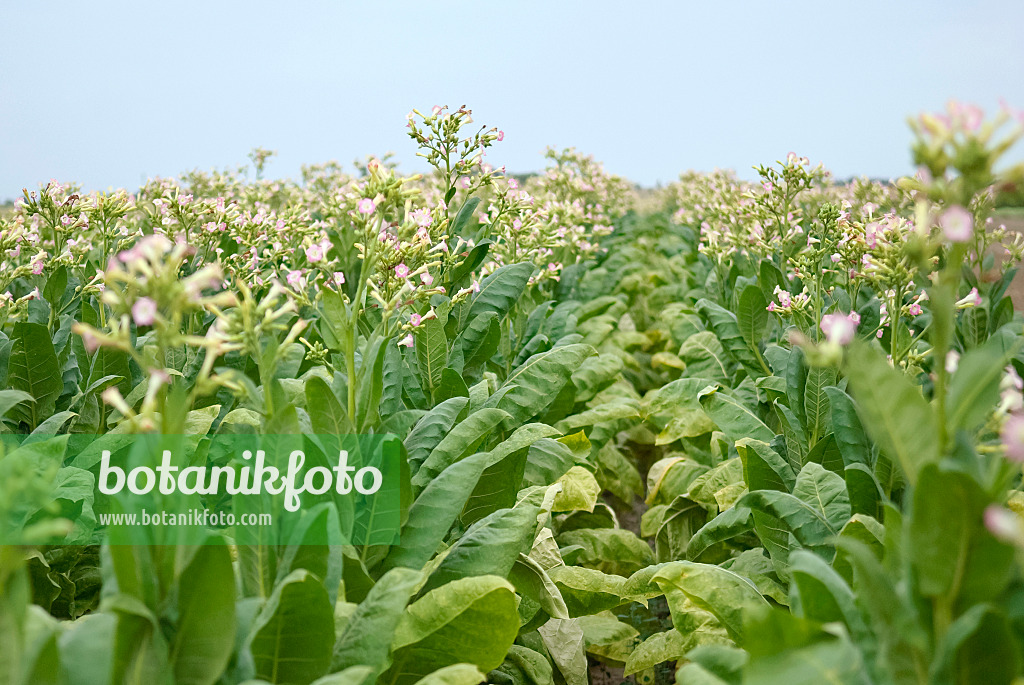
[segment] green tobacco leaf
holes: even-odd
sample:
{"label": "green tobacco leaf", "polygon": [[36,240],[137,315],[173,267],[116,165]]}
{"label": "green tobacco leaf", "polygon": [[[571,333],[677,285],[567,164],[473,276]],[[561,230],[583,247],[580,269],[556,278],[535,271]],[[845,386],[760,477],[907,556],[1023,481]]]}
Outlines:
{"label": "green tobacco leaf", "polygon": [[701,554],[716,543],[723,542],[750,531],[753,527],[753,521],[751,512],[748,508],[735,506],[723,512],[707,523],[694,534],[687,546],[687,555],[690,560],[698,560]]}
{"label": "green tobacco leaf", "polygon": [[6,389],[8,390],[0,390],[0,419],[4,416],[14,407],[19,404],[29,402],[34,402],[34,398],[26,392],[18,390]]}
{"label": "green tobacco leaf", "polygon": [[539,562],[524,554],[520,554],[509,574],[509,579],[515,587],[518,594],[535,602],[550,616],[554,618],[569,618],[569,612],[565,602],[558,588],[545,569]]}
{"label": "green tobacco leaf", "polygon": [[806,434],[802,425],[794,412],[780,401],[776,400],[774,404],[785,442],[788,461],[794,470],[799,470],[805,461],[809,451]]}
{"label": "green tobacco leaf", "polygon": [[8,383],[12,389],[22,391],[34,398],[34,402],[15,405],[7,412],[12,418],[27,423],[33,428],[54,412],[54,404],[64,387],[60,367],[47,326],[34,323],[18,322],[14,326],[8,372]]}
{"label": "green tobacco leaf", "polygon": [[654,563],[654,556],[647,544],[630,531],[619,529],[582,529],[565,532],[558,536],[559,545],[563,547],[578,545],[582,548],[577,563],[608,573],[627,576]]}
{"label": "green tobacco leaf", "polygon": [[732,572],[717,566],[683,561],[668,563],[653,578],[666,591],[679,590],[697,607],[714,615],[738,644],[742,645],[744,636],[743,615],[745,608],[769,605],[750,581]]}
{"label": "green tobacco leaf", "polygon": [[[461,518],[464,523],[472,523],[497,510],[513,506],[523,481],[528,451],[531,445],[537,441],[558,434],[555,429],[545,424],[531,423],[520,427],[511,436],[500,443],[490,451],[486,467],[476,483],[471,496],[466,501]],[[551,440],[556,445],[560,444]]]}
{"label": "green tobacco leaf", "polygon": [[762,512],[780,521],[785,529],[803,546],[817,551],[831,559],[832,555],[832,541],[839,533],[816,507],[791,494],[772,490],[760,490],[747,493],[737,504],[752,509],[755,513]]}
{"label": "green tobacco leaf", "polygon": [[735,315],[717,304],[706,299],[702,299],[697,302],[696,307],[708,320],[715,334],[730,357],[755,375],[765,375],[769,373],[764,363],[756,358],[742,335]]}
{"label": "green tobacco leaf", "polygon": [[464,413],[469,403],[469,399],[465,397],[454,397],[435,406],[420,419],[406,437],[404,443],[409,456],[409,463],[414,475],[432,451],[448,433]]}
{"label": "green tobacco leaf", "polygon": [[440,473],[454,463],[464,458],[470,454],[493,433],[497,426],[509,418],[509,414],[499,409],[491,408],[483,408],[471,414],[452,428],[430,453],[417,470],[412,480],[412,485],[417,491],[421,490]]}
{"label": "green tobacco leaf", "polygon": [[955,471],[943,471],[933,464],[921,470],[918,485],[914,488],[912,515],[908,529],[908,543],[920,593],[927,597],[956,597],[962,593],[977,593],[979,600],[994,598],[1007,583],[1013,548],[998,543],[984,527],[983,518],[988,499],[980,485],[966,473]]}
{"label": "green tobacco leaf", "polygon": [[666,631],[655,633],[639,644],[630,655],[624,666],[623,675],[627,676],[668,661],[678,661],[689,649],[689,639],[673,628]]}
{"label": "green tobacco leaf", "polygon": [[852,514],[849,496],[843,478],[815,463],[811,462],[804,466],[797,478],[792,494],[815,508],[825,519],[833,529],[840,530],[850,518]]}
{"label": "green tobacco leaf", "polygon": [[452,222],[450,234],[454,236],[462,236],[464,231],[472,218],[473,214],[480,202],[480,198],[475,196],[467,199],[460,209],[455,218]]}
{"label": "green tobacco leaf", "polygon": [[494,576],[478,576],[457,580],[432,590],[410,606],[397,627],[392,645],[392,665],[378,682],[393,685],[410,685],[439,669],[458,663],[471,663],[484,673],[499,667],[515,638],[520,624],[514,588],[505,580]]}
{"label": "green tobacco leaf", "polygon": [[527,284],[535,269],[533,262],[522,262],[501,267],[483,280],[480,284],[480,289],[473,297],[469,315],[470,320],[487,312],[494,312],[498,314],[499,318],[503,318],[519,300],[525,290]]}
{"label": "green tobacco leaf", "polygon": [[612,609],[628,601],[626,586],[626,579],[619,575],[607,574],[597,570],[578,566],[570,566],[560,565],[548,570],[549,575],[563,598],[570,617],[575,617],[595,614]]}
{"label": "green tobacco leaf", "polygon": [[327,592],[320,580],[304,569],[298,569],[280,581],[253,623],[249,643],[256,675],[272,683],[299,683],[310,682],[324,674],[330,664],[334,640],[334,616]]}
{"label": "green tobacco leaf", "polygon": [[937,650],[937,655],[931,666],[930,682],[939,685],[1009,685],[1014,682],[1020,668],[1021,658],[1017,645],[1016,637],[1006,614],[996,606],[980,604],[971,607],[951,624]]}
{"label": "green tobacco leaf", "polygon": [[588,662],[585,650],[585,639],[580,619],[550,619],[538,629],[544,646],[567,685],[588,685]]}
{"label": "green tobacco leaf", "polygon": [[442,380],[442,372],[448,362],[448,345],[444,325],[437,317],[422,321],[415,329],[415,347],[421,380],[421,384],[426,392],[433,394],[440,385]]}
{"label": "green tobacco leaf", "polygon": [[376,676],[386,667],[392,638],[411,598],[423,580],[423,573],[397,567],[385,573],[370,590],[349,619],[334,648],[331,663],[331,670],[340,670],[361,665],[369,667],[371,675]]}
{"label": "green tobacco leaf", "polygon": [[686,365],[685,376],[692,377],[706,378],[710,381],[727,382],[731,376],[725,357],[725,352],[719,340],[712,331],[701,331],[686,338],[677,354]]}
{"label": "green tobacco leaf", "polygon": [[872,638],[866,620],[857,604],[857,599],[852,590],[834,569],[816,555],[803,550],[797,550],[790,556],[791,572],[791,583],[799,600],[800,613],[804,617],[823,623],[842,622],[850,634],[861,647],[873,651]]}
{"label": "green tobacco leaf", "polygon": [[862,426],[853,401],[851,397],[837,387],[833,386],[824,389],[828,397],[831,411],[833,434],[837,443],[845,465],[858,464],[870,466],[873,462],[870,444]]}
{"label": "green tobacco leaf", "polygon": [[745,287],[740,294],[737,315],[737,321],[740,332],[747,344],[752,350],[756,350],[764,337],[769,315],[767,311],[768,304],[762,291],[758,286],[752,284]]}
{"label": "green tobacco leaf", "polygon": [[306,381],[305,385],[306,407],[314,432],[323,435],[342,435],[351,433],[355,430],[345,410],[326,381],[316,375]]}
{"label": "green tobacco leaf", "polygon": [[218,681],[227,666],[235,644],[236,619],[234,586],[235,580],[231,557],[227,546],[222,544],[206,544],[198,547],[193,558],[183,572],[179,581],[176,634],[171,646],[170,658],[176,683],[180,685],[211,685]]}
{"label": "green tobacco leaf", "polygon": [[500,317],[496,311],[488,311],[471,319],[466,327],[459,335],[455,344],[460,346],[465,361],[464,366],[467,370],[485,363],[497,350],[501,340]]}
{"label": "green tobacco leaf", "polygon": [[804,404],[805,428],[810,434],[809,445],[813,446],[825,433],[828,426],[829,412],[829,402],[826,388],[836,385],[836,370],[830,367],[814,367],[808,369],[805,385]]}
{"label": "green tobacco leaf", "polygon": [[893,369],[881,354],[866,345],[852,345],[849,354],[849,368],[846,374],[865,428],[884,453],[899,462],[911,484],[916,483],[919,472],[924,465],[936,462],[940,456],[939,431],[935,414],[917,386],[913,385],[903,372]]}
{"label": "green tobacco leaf", "polygon": [[556,496],[551,511],[553,512],[584,511],[593,512],[601,491],[601,487],[591,472],[580,466],[573,466],[558,481],[562,489]]}
{"label": "green tobacco leaf", "polygon": [[501,409],[508,412],[512,418],[506,422],[505,429],[512,429],[544,411],[555,399],[564,386],[569,382],[571,374],[578,369],[585,359],[595,354],[595,350],[588,345],[576,343],[562,346],[534,355],[509,375],[499,390],[487,400],[486,406]]}
{"label": "green tobacco leaf", "polygon": [[951,430],[964,429],[972,430],[978,427],[989,415],[999,401],[1000,393],[1000,383],[1005,372],[1005,368],[1013,354],[1013,349],[1007,349],[1001,337],[994,337],[981,347],[967,351],[959,361],[958,367],[950,382],[948,394],[948,421]]}
{"label": "green tobacco leaf", "polygon": [[577,389],[575,402],[588,402],[600,392],[613,383],[624,367],[624,361],[616,354],[603,353],[585,360],[581,366],[573,373],[571,378],[574,385]]}
{"label": "green tobacco leaf", "polygon": [[487,680],[486,676],[473,664],[459,663],[439,669],[417,681],[416,685],[476,685]]}
{"label": "green tobacco leaf", "polygon": [[884,495],[874,473],[865,464],[853,463],[846,467],[844,473],[852,511],[874,517],[879,516]]}
{"label": "green tobacco leaf", "polygon": [[776,490],[784,492],[790,492],[796,483],[796,477],[790,464],[785,460],[765,442],[749,438],[742,438],[736,442],[736,449],[742,461],[744,478],[750,491],[761,490]]}
{"label": "green tobacco leaf", "polygon": [[536,535],[537,519],[540,514],[539,497],[527,497],[514,507],[497,511],[475,522],[450,549],[447,554],[429,578],[425,587],[429,590],[462,577],[490,575],[506,578],[519,555],[529,552]]}
{"label": "green tobacco leaf", "polygon": [[762,422],[759,417],[737,398],[718,389],[701,392],[699,397],[702,408],[723,433],[731,440],[736,441],[747,437],[769,443],[775,437],[775,433]]}
{"label": "green tobacco leaf", "polygon": [[407,521],[401,532],[401,545],[393,547],[385,562],[387,568],[398,566],[417,569],[422,568],[438,548],[474,490],[481,475],[492,459],[489,453],[480,453],[462,460],[445,469],[441,474],[429,482],[410,507]]}

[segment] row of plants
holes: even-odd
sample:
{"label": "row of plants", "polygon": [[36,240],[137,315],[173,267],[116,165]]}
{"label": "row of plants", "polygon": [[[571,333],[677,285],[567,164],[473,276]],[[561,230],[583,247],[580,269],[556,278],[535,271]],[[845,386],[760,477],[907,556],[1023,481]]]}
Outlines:
{"label": "row of plants", "polygon": [[[0,402],[4,430],[21,438],[0,460],[0,514],[8,526],[50,535],[57,544],[0,546],[0,669],[9,683],[228,683],[584,685],[597,661],[643,683],[1010,683],[1020,675],[1024,619],[1021,566],[1022,325],[1006,293],[1024,245],[989,222],[995,189],[1024,175],[996,165],[1022,132],[1006,111],[984,122],[972,108],[915,119],[917,176],[894,183],[838,183],[797,155],[759,170],[760,183],[746,183],[726,173],[687,174],[663,192],[638,191],[574,150],[550,151],[546,173],[517,180],[485,161],[504,133],[474,126],[467,109],[409,113],[408,132],[433,172],[404,177],[386,159],[369,158],[352,177],[333,164],[304,168],[302,183],[262,180],[267,151],[253,152],[254,181],[235,173],[194,173],[127,191],[87,194],[55,182],[27,195],[0,225],[0,249],[4,250]],[[97,492],[97,450],[75,452],[72,438],[91,434],[111,445],[144,432],[192,435],[196,445],[230,434],[389,434],[401,440],[400,544],[342,544],[355,523],[335,501],[307,508],[299,525],[273,528],[260,543],[181,545],[171,529],[105,530],[95,523],[113,504]]]}

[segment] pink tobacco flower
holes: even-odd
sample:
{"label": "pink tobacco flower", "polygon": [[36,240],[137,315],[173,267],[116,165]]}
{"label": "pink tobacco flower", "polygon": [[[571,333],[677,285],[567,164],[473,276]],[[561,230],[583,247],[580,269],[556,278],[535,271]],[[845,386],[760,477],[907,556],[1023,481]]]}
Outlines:
{"label": "pink tobacco flower", "polygon": [[1000,435],[1008,459],[1017,462],[1024,462],[1024,414],[1018,413],[1014,413],[1009,416],[1003,426]]}
{"label": "pink tobacco flower", "polygon": [[394,270],[395,274],[398,278],[408,278],[410,271],[408,266],[403,263],[401,263],[396,266]]}
{"label": "pink tobacco flower", "polygon": [[310,263],[316,263],[322,260],[324,256],[324,251],[322,246],[318,244],[314,244],[305,248],[305,253],[307,258]]}
{"label": "pink tobacco flower", "polygon": [[956,302],[956,307],[960,309],[980,306],[982,303],[982,299],[976,287],[971,289],[968,295]]}
{"label": "pink tobacco flower", "polygon": [[155,301],[148,297],[142,297],[136,301],[132,308],[132,315],[135,322],[138,326],[149,326],[153,324],[155,320],[157,312],[157,305]]}
{"label": "pink tobacco flower", "polygon": [[357,211],[362,214],[370,214],[374,212],[376,208],[376,203],[371,198],[362,198],[357,203]]}
{"label": "pink tobacco flower", "polygon": [[834,313],[823,316],[819,326],[825,335],[827,341],[841,345],[847,345],[852,341],[855,335],[857,326],[857,322],[849,315],[841,313]]}
{"label": "pink tobacco flower", "polygon": [[397,343],[400,346],[404,346],[409,348],[413,348],[413,338],[412,334],[409,334]]}
{"label": "pink tobacco flower", "polygon": [[939,217],[938,222],[946,238],[950,241],[956,243],[962,243],[970,241],[973,236],[973,216],[969,211],[960,206],[952,206],[945,210]]}
{"label": "pink tobacco flower", "polygon": [[1024,524],[1016,513],[999,505],[992,504],[985,509],[983,517],[985,526],[992,535],[1004,543],[1020,545],[1024,539]]}

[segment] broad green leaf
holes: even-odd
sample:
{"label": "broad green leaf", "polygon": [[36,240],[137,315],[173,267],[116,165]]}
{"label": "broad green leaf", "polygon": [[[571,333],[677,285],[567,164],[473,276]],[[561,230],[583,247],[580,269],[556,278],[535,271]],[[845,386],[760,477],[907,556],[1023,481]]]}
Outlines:
{"label": "broad green leaf", "polygon": [[736,449],[742,461],[744,478],[749,490],[776,490],[784,492],[790,492],[795,485],[796,477],[789,463],[780,456],[766,442],[748,438],[741,438],[736,443]]}
{"label": "broad green leaf", "polygon": [[924,465],[936,462],[940,456],[939,431],[935,414],[916,386],[912,384],[903,372],[893,369],[881,354],[866,345],[853,345],[849,352],[849,366],[847,376],[865,428],[884,453],[899,462],[911,484],[916,483],[919,472]]}
{"label": "broad green leaf", "polygon": [[487,312],[495,312],[502,319],[520,299],[535,268],[532,262],[523,262],[503,266],[485,278],[480,284],[480,289],[472,298],[469,316],[471,320],[476,317]]}
{"label": "broad green leaf", "polygon": [[228,547],[222,544],[205,544],[196,548],[195,554],[183,572],[178,583],[177,620],[175,637],[171,644],[170,660],[174,671],[175,682],[180,685],[211,685],[219,680],[227,665],[234,647],[236,625],[234,584],[235,579]]}
{"label": "broad green leaf", "polygon": [[409,456],[409,463],[414,475],[423,462],[448,433],[464,413],[469,403],[469,399],[464,397],[454,397],[435,406],[426,413],[416,424],[405,439],[404,444]]}
{"label": "broad green leaf", "polygon": [[785,442],[787,459],[794,471],[799,470],[805,461],[809,451],[806,432],[796,415],[791,409],[777,399],[774,404]]}
{"label": "broad green leaf", "polygon": [[336,671],[362,665],[370,669],[369,675],[376,676],[386,667],[392,637],[409,601],[423,580],[423,573],[403,568],[396,568],[387,572],[377,581],[349,619],[333,650],[331,669]]}
{"label": "broad green leaf", "polygon": [[730,440],[737,441],[743,438],[750,438],[768,443],[774,438],[775,433],[765,425],[755,413],[737,398],[719,389],[709,389],[701,392],[699,396],[702,408],[718,427]]}
{"label": "broad green leaf", "polygon": [[690,540],[687,546],[687,555],[690,560],[698,560],[701,554],[715,544],[726,541],[750,531],[754,527],[751,512],[748,508],[735,506],[723,512],[707,523],[696,532]]}
{"label": "broad green leaf", "polygon": [[815,463],[811,462],[804,466],[797,478],[792,494],[810,505],[820,512],[833,529],[839,530],[852,515],[850,501],[843,478]]}
{"label": "broad green leaf", "polygon": [[545,424],[531,423],[520,427],[509,437],[500,443],[490,451],[487,466],[481,474],[471,495],[465,504],[461,518],[465,523],[471,523],[499,509],[513,506],[523,481],[529,447],[538,440],[558,434],[555,429]]}
{"label": "broad green leaf", "polygon": [[1009,685],[1015,681],[1021,665],[1021,657],[1013,629],[1005,613],[998,607],[986,604],[978,604],[971,607],[952,623],[938,646],[936,657],[932,664],[930,682],[939,685]]}
{"label": "broad green leaf", "polygon": [[763,293],[758,286],[752,284],[745,287],[740,294],[737,321],[740,332],[747,344],[752,350],[756,350],[764,336],[768,320],[767,302]]}
{"label": "broad green leaf", "polygon": [[419,491],[445,469],[469,455],[492,434],[498,425],[509,418],[509,414],[499,409],[491,408],[483,408],[471,414],[452,428],[431,451],[412,477],[412,486]]}
{"label": "broad green leaf", "polygon": [[580,466],[574,466],[556,482],[561,486],[561,491],[556,495],[551,512],[579,511],[580,510],[592,512],[602,489],[591,472]]}
{"label": "broad green leaf", "polygon": [[684,561],[667,564],[654,576],[654,580],[667,592],[673,589],[679,590],[697,607],[714,615],[738,644],[743,644],[743,611],[749,607],[768,604],[750,581],[734,573],[717,566]]}
{"label": "broad green leaf", "polygon": [[855,640],[863,649],[872,648],[872,638],[865,619],[857,605],[857,599],[852,590],[840,576],[824,561],[814,554],[799,549],[790,556],[791,572],[791,587],[800,601],[794,605],[802,616],[823,623],[842,622]]}
{"label": "broad green leaf", "polygon": [[577,343],[554,348],[531,357],[508,376],[499,390],[489,398],[485,406],[498,408],[508,412],[512,416],[505,424],[505,429],[512,429],[545,410],[555,399],[560,391],[569,381],[571,375],[586,359],[596,353],[591,346]]}
{"label": "broad green leaf", "polygon": [[994,337],[980,347],[968,351],[960,358],[957,370],[953,375],[948,389],[948,421],[951,430],[963,429],[972,430],[976,428],[987,418],[999,401],[1000,383],[1005,372],[1005,368],[1013,354],[1013,349],[1007,350],[999,337]]}
{"label": "broad green leaf", "polygon": [[514,589],[506,580],[493,576],[478,576],[456,580],[434,589],[409,606],[397,627],[392,645],[392,665],[378,682],[394,685],[409,685],[441,668],[458,663],[471,663],[483,672],[489,672],[501,664],[519,629],[519,617]]}
{"label": "broad green leaf", "polygon": [[559,565],[548,570],[548,574],[560,592],[570,615],[574,617],[595,614],[617,607],[627,601],[626,579],[619,575],[607,574],[597,570],[578,566]]}
{"label": "broad green leaf", "polygon": [[839,388],[833,386],[825,389],[831,410],[833,433],[846,466],[857,463],[871,466],[872,460],[871,447],[856,411],[852,398]]}
{"label": "broad green leaf", "polygon": [[654,563],[654,557],[649,546],[630,531],[619,529],[581,529],[563,533],[558,536],[558,542],[562,547],[577,545],[582,548],[578,563],[604,572],[627,576]]}
{"label": "broad green leaf", "polygon": [[334,624],[333,611],[326,589],[317,578],[303,568],[293,572],[280,581],[255,620],[250,633],[249,645],[252,655],[256,675],[272,683],[297,683],[310,682],[324,674],[330,664],[334,640]]}
{"label": "broad green leaf", "polygon": [[865,514],[874,517],[879,516],[884,495],[874,474],[866,465],[859,463],[851,463],[844,471],[847,490],[850,498],[851,510],[855,513]]}
{"label": "broad green leaf", "polygon": [[706,299],[702,299],[697,302],[696,307],[707,319],[723,347],[733,360],[756,375],[768,374],[768,370],[763,361],[759,361],[755,356],[742,335],[735,315],[717,304]]}
{"label": "broad green leaf", "polygon": [[836,384],[836,370],[830,367],[813,367],[808,369],[805,383],[804,406],[805,428],[810,435],[809,445],[813,446],[825,433],[828,425],[829,413],[829,402],[826,389]]}
{"label": "broad green leaf", "polygon": [[624,367],[624,361],[616,354],[604,353],[587,359],[583,363],[571,376],[572,382],[577,389],[576,402],[588,402],[600,392],[613,383]]}
{"label": "broad green leaf", "polygon": [[689,649],[689,639],[674,628],[668,630],[655,633],[636,646],[635,650],[630,655],[624,666],[623,675],[627,676],[668,661],[679,661]]}
{"label": "broad green leaf", "polygon": [[34,402],[34,398],[24,391],[7,389],[8,390],[0,390],[0,418],[7,414],[7,412],[17,405],[27,402]]}
{"label": "broad green leaf", "polygon": [[306,407],[314,431],[321,435],[342,435],[352,433],[355,429],[345,410],[326,381],[319,377],[315,376],[306,381],[305,385]]}
{"label": "broad green leaf", "polygon": [[14,325],[7,381],[12,389],[24,392],[36,400],[13,406],[7,413],[14,419],[28,423],[33,429],[53,412],[55,401],[63,389],[63,381],[55,350],[46,326],[34,323],[19,322]]}
{"label": "broad green leaf", "polygon": [[469,576],[491,575],[506,578],[520,554],[528,553],[536,536],[537,522],[541,510],[534,497],[527,497],[514,507],[497,511],[475,522],[449,549],[445,557],[429,577],[425,589],[430,590],[450,581]]}
{"label": "broad green leaf", "polygon": [[473,664],[459,663],[441,668],[417,681],[416,685],[476,685],[487,681],[487,677]]}
{"label": "broad green leaf", "polygon": [[548,573],[539,562],[524,554],[520,554],[513,566],[508,578],[515,587],[518,594],[535,602],[550,616],[554,618],[569,618],[569,611],[565,601],[561,594],[559,589]]}
{"label": "broad green leaf", "polygon": [[955,598],[962,594],[975,595],[975,601],[993,599],[1008,582],[1013,557],[1012,548],[997,542],[984,527],[983,515],[989,499],[975,480],[963,472],[942,470],[930,464],[920,471],[918,484],[914,489],[912,515],[907,529],[911,560],[920,593],[926,597]]}
{"label": "broad green leaf", "polygon": [[583,629],[578,618],[571,619],[551,619],[538,629],[546,649],[567,685],[589,685],[588,664],[585,649]]}
{"label": "broad green leaf", "polygon": [[[746,493],[736,506],[745,506],[754,511],[756,524],[756,514],[762,512],[782,523],[784,527],[803,546],[816,551],[831,559],[832,555],[832,543],[839,530],[831,525],[818,508],[791,494],[772,490],[759,490]],[[766,548],[771,549],[765,539]]]}
{"label": "broad green leaf", "polygon": [[443,322],[435,317],[423,321],[415,329],[415,347],[421,380],[424,390],[433,394],[440,385],[442,378],[442,372],[448,362],[448,346]]}
{"label": "broad green leaf", "polygon": [[385,562],[385,568],[402,567],[417,569],[422,568],[438,548],[474,490],[481,475],[492,459],[489,453],[479,453],[455,463],[429,482],[410,507],[407,521],[401,530],[401,544],[392,548]]}
{"label": "broad green leaf", "polygon": [[689,377],[705,378],[718,382],[727,382],[731,376],[722,346],[715,334],[710,331],[702,331],[692,335],[685,339],[678,353],[679,358],[687,365],[684,374]]}

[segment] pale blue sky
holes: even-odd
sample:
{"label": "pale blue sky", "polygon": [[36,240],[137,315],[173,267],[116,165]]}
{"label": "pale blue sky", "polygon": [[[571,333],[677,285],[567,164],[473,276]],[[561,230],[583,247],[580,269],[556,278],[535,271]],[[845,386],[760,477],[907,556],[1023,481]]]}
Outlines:
{"label": "pale blue sky", "polygon": [[347,166],[355,156],[394,150],[407,172],[423,168],[403,127],[408,109],[443,104],[471,106],[476,120],[506,130],[489,159],[516,172],[540,168],[545,145],[575,146],[604,160],[608,169],[644,184],[672,181],[681,170],[731,167],[744,171],[794,150],[845,175],[894,176],[909,170],[907,116],[957,98],[994,109],[1000,98],[1024,108],[1024,2],[600,2],[398,2],[51,2],[5,1],[0,14],[0,200],[51,177],[82,182],[87,188],[136,187],[144,177],[241,164],[257,144],[280,152],[268,167],[268,176],[297,176],[300,164],[337,159]]}

